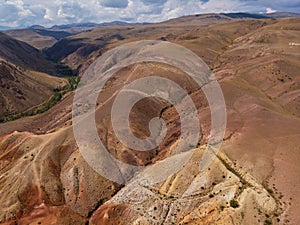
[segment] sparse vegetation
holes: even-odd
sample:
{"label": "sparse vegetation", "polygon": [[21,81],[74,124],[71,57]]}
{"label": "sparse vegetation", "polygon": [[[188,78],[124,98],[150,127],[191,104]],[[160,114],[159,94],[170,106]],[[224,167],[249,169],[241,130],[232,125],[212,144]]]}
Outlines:
{"label": "sparse vegetation", "polygon": [[264,225],[272,225],[272,221],[270,220],[265,220],[264,223]]}
{"label": "sparse vegetation", "polygon": [[234,200],[231,200],[230,202],[230,206],[233,208],[238,208],[239,206],[239,205],[238,201]]}
{"label": "sparse vegetation", "polygon": [[274,193],[274,191],[270,188],[265,189],[267,190],[269,194],[273,195]]}
{"label": "sparse vegetation", "polygon": [[79,77],[66,77],[69,83],[68,87],[64,89],[59,89],[57,88],[53,90],[54,93],[50,100],[32,110],[25,112],[20,113],[15,115],[10,115],[5,117],[1,117],[0,119],[0,123],[16,120],[24,117],[31,116],[32,116],[43,113],[47,111],[58,103],[62,98],[65,94],[76,89],[80,79]]}

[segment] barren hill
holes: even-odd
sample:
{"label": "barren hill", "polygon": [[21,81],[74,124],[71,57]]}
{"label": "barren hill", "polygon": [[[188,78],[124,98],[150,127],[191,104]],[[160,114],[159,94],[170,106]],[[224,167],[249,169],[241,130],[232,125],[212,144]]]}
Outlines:
{"label": "barren hill", "polygon": [[19,66],[23,67],[27,69],[31,69],[36,71],[40,71],[52,74],[56,73],[55,72],[55,67],[54,63],[46,59],[46,58],[40,51],[29,45],[25,43],[12,38],[5,34],[0,32],[0,57],[9,61]]}
{"label": "barren hill", "polygon": [[65,79],[53,77],[46,74],[40,72],[30,71],[23,68],[10,63],[5,60],[0,59],[0,94],[1,92],[0,101],[1,106],[0,111],[0,116],[1,122],[15,118],[17,116],[21,117],[27,115],[34,114],[36,111],[41,110],[49,104],[54,94],[54,90],[58,91],[66,88],[70,85]]}
{"label": "barren hill", "polygon": [[197,15],[187,17],[179,18],[176,24],[172,20],[165,23],[155,25],[133,26],[111,27],[100,27],[93,30],[72,36],[61,40],[45,51],[46,55],[54,60],[60,60],[70,67],[75,70],[79,70],[79,75],[81,75],[92,61],[106,51],[116,46],[130,42],[144,39],[153,40],[163,40],[177,43],[181,43],[180,39],[184,39],[183,45],[194,44],[208,45],[210,48],[197,47],[191,46],[190,48],[200,56],[204,58],[207,63],[213,63],[221,50],[228,45],[232,39],[269,24],[276,22],[270,19],[266,20],[248,20],[244,22],[245,28],[240,30],[240,21],[233,22],[228,22],[228,26],[223,20],[212,22],[210,18],[198,19]]}
{"label": "barren hill", "polygon": [[[109,80],[101,94],[101,101],[96,109],[97,131],[102,141],[113,156],[125,162],[135,165],[149,165],[146,170],[136,174],[125,174],[124,179],[132,178],[124,187],[108,180],[97,173],[86,163],[76,145],[71,123],[73,92],[68,95],[58,104],[45,113],[31,117],[0,124],[0,219],[3,224],[93,224],[267,224],[299,224],[300,190],[299,170],[300,131],[299,104],[300,100],[299,59],[299,45],[290,43],[299,43],[300,19],[248,19],[224,21],[208,25],[198,24],[181,18],[170,23],[133,26],[99,28],[60,40],[46,52],[55,59],[61,60],[74,69],[78,69],[82,74],[92,61],[104,52],[117,46],[137,40],[150,39],[170,41],[185,46],[200,56],[210,67],[218,79],[224,94],[227,109],[228,123],[223,145],[216,159],[206,171],[198,171],[198,164],[209,135],[210,123],[210,110],[203,94],[187,76],[184,72],[173,67],[157,63],[140,63],[122,69]],[[193,150],[193,156],[183,168],[163,182],[153,185],[141,182],[144,175],[161,175],[163,166],[170,158],[174,146],[180,134],[180,124],[178,120],[178,114],[173,106],[157,98],[148,98],[138,103],[131,112],[131,127],[136,136],[143,138],[149,136],[148,124],[151,119],[158,115],[167,122],[168,132],[165,139],[158,148],[148,152],[135,151],[123,145],[118,140],[111,126],[110,113],[114,98],[124,85],[136,79],[157,74],[175,81],[190,93],[199,113],[202,132],[198,148]],[[179,161],[184,157],[184,152],[176,156]]]}
{"label": "barren hill", "polygon": [[16,39],[24,42],[40,50],[45,49],[43,48],[51,47],[56,41],[60,39],[71,35],[70,33],[63,31],[51,31],[45,29],[41,29],[27,28],[29,29],[10,30],[4,31],[2,32]]}

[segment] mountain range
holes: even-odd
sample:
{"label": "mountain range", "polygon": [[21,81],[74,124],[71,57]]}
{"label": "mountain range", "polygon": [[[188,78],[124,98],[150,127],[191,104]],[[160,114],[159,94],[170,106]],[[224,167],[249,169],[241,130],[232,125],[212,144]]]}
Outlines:
{"label": "mountain range", "polygon": [[[0,33],[0,156],[0,224],[6,225],[17,224],[106,224],[216,224],[220,225],[241,224],[299,224],[300,190],[300,129],[300,71],[299,50],[300,21],[299,14],[279,13],[267,14],[225,13],[215,14],[192,15],[152,24],[131,24],[120,22],[97,24],[90,23],[56,26],[49,28],[38,26],[22,29],[4,31]],[[126,185],[111,181],[93,170],[81,154],[74,136],[72,116],[73,99],[78,83],[89,66],[105,53],[119,46],[139,40],[154,40],[175,43],[190,50],[203,59],[217,78],[224,95],[227,113],[227,125],[222,147],[209,167],[199,172],[199,163],[206,149],[210,135],[211,123],[211,111],[205,95],[186,73],[179,69],[163,63],[149,62],[138,63],[122,68],[107,81],[97,100],[95,118],[99,137],[111,155],[127,164],[147,167],[136,174],[131,171],[122,171]],[[168,130],[165,137],[158,147],[147,152],[133,150],[120,142],[112,127],[111,112],[115,98],[123,87],[137,79],[157,75],[175,82],[190,94],[197,110],[201,127],[201,136],[195,149],[190,149],[192,156],[184,166],[165,180],[154,184],[143,182],[140,177],[154,177],[164,173],[164,165],[177,166],[169,162],[174,156],[178,162],[185,159],[185,153],[172,155],[181,133],[181,122],[175,106],[159,98],[149,97],[138,102],[130,113],[130,127],[135,136],[144,139],[150,135],[149,123],[154,116],[163,119]]]}

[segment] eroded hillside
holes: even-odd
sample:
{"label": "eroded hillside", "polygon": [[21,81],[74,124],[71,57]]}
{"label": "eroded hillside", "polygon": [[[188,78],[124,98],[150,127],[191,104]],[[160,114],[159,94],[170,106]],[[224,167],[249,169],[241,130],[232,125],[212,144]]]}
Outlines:
{"label": "eroded hillside", "polygon": [[69,82],[62,78],[55,77],[39,72],[27,70],[21,67],[15,65],[5,60],[0,59],[0,102],[1,106],[0,111],[0,118],[1,122],[7,121],[30,115],[34,115],[43,110],[50,104],[55,101],[55,90],[58,92],[69,87]]}
{"label": "eroded hillside", "polygon": [[[298,224],[300,219],[297,213],[300,206],[299,153],[300,148],[299,89],[299,46],[289,44],[299,42],[299,19],[270,19],[233,21],[210,25],[185,24],[153,25],[105,29],[99,28],[63,40],[66,46],[71,45],[75,49],[58,52],[55,56],[82,73],[94,59],[110,48],[136,40],[147,39],[165,40],[183,45],[198,54],[213,70],[222,88],[226,102],[228,121],[226,133],[221,151],[210,167],[203,171],[198,170],[198,164],[204,148],[200,147],[193,151],[193,156],[186,166],[165,181],[154,185],[143,184],[136,176],[124,187],[110,181],[93,171],[82,157],[74,139],[71,121],[72,100],[73,92],[68,95],[58,104],[43,114],[6,123],[0,124],[0,217],[2,224],[85,224],[88,220],[90,224],[252,224]],[[165,140],[157,149],[145,153],[131,150],[119,143],[111,127],[110,112],[114,97],[124,84],[138,78],[157,74],[176,81],[190,93],[198,110],[202,131],[198,146],[205,146],[210,128],[210,111],[202,91],[197,89],[182,71],[164,64],[150,63],[141,63],[123,69],[107,82],[96,111],[98,133],[111,153],[121,161],[137,165],[151,165],[146,172],[141,172],[138,176],[160,172],[160,163],[166,162],[179,135],[180,128],[177,114],[173,106],[158,99],[147,99],[139,103],[132,111],[132,129],[137,136],[142,137],[149,135],[149,131],[145,128],[151,118],[158,115],[168,122],[168,133]],[[55,46],[49,50],[55,52]],[[145,105],[154,107],[145,109]]]}

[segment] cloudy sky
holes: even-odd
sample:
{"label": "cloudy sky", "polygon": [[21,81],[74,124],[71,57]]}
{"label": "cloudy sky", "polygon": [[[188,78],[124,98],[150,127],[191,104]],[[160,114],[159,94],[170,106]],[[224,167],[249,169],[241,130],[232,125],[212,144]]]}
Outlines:
{"label": "cloudy sky", "polygon": [[37,24],[47,26],[51,26],[57,24],[63,24],[89,22],[107,22],[117,20],[131,22],[157,22],[180,16],[199,13],[220,12],[273,12],[277,11],[286,12],[300,12],[300,0],[209,0],[0,0],[0,26],[11,27],[24,27]]}

